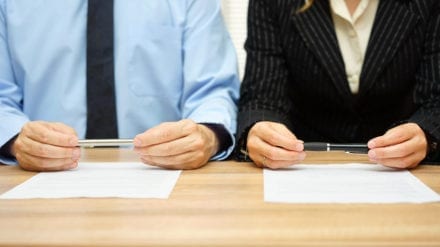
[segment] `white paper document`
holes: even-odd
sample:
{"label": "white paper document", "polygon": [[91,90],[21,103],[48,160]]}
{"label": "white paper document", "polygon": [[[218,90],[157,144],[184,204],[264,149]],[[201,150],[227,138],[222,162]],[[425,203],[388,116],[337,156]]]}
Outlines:
{"label": "white paper document", "polygon": [[43,172],[39,173],[28,180],[5,193],[0,195],[0,199],[19,199],[42,198],[62,198],[85,197],[110,197],[133,198],[159,198],[164,199],[168,198],[174,187],[179,177],[181,171],[177,170],[166,170],[143,164],[139,162],[125,163],[114,163],[110,162],[102,163],[90,163],[82,162],[76,169],[67,171],[55,172]]}
{"label": "white paper document", "polygon": [[308,164],[306,165],[295,165],[283,170],[264,170],[264,200],[268,202],[301,203],[415,203],[436,202],[440,201],[440,195],[435,192],[406,170],[397,170],[385,167],[381,165],[359,164],[336,164],[326,165]]}

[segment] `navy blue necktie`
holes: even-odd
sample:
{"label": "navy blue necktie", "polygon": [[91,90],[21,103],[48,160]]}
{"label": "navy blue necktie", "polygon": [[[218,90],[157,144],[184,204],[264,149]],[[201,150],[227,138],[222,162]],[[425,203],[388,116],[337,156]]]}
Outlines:
{"label": "navy blue necktie", "polygon": [[88,0],[87,38],[87,69],[86,73],[87,81],[87,123],[86,138],[118,138],[116,110],[115,88],[114,81],[114,53],[113,28],[114,24],[113,11],[113,0]]}

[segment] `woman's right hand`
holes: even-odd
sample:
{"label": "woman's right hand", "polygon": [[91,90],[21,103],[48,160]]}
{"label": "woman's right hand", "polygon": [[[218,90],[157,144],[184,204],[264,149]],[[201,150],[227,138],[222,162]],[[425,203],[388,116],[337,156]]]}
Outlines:
{"label": "woman's right hand", "polygon": [[297,139],[295,135],[283,124],[272,122],[263,121],[255,124],[249,131],[247,141],[247,153],[257,166],[262,168],[265,167],[273,169],[285,168],[298,163],[304,160],[306,156],[304,149],[303,141]]}
{"label": "woman's right hand", "polygon": [[53,171],[73,169],[73,168],[77,167],[81,154],[81,150],[77,147],[78,141],[77,135],[73,128],[61,123],[52,123],[40,121],[35,121],[25,124],[20,133],[16,138],[11,147],[11,154],[15,156],[21,168],[31,171]]}

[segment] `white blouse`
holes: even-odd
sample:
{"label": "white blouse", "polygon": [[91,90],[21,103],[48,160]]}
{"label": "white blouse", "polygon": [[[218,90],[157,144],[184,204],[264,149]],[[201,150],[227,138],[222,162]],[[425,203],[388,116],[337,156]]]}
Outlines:
{"label": "white blouse", "polygon": [[344,0],[330,0],[331,12],[340,49],[345,65],[346,74],[352,93],[357,94],[359,87],[359,80],[369,39],[379,2],[379,0],[361,0],[355,12],[351,15]]}

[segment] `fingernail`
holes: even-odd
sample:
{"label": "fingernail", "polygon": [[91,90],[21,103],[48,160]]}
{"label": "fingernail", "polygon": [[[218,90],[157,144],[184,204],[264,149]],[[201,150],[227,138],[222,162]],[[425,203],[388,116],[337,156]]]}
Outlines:
{"label": "fingernail", "polygon": [[134,141],[135,146],[141,146],[142,145],[142,141],[138,138],[135,138]]}
{"label": "fingernail", "polygon": [[368,147],[371,148],[375,148],[375,142],[373,141],[369,141],[367,144]]}
{"label": "fingernail", "polygon": [[299,158],[301,161],[305,159],[306,158],[306,154],[304,152],[300,154],[299,157]]}
{"label": "fingernail", "polygon": [[81,154],[81,153],[79,149],[75,149],[72,154],[72,159],[76,161],[77,160],[80,158]]}
{"label": "fingernail", "polygon": [[368,153],[368,156],[370,160],[375,160],[377,157],[377,155],[375,151],[370,150]]}
{"label": "fingernail", "polygon": [[295,149],[298,151],[302,151],[304,148],[304,144],[300,142],[295,145]]}

